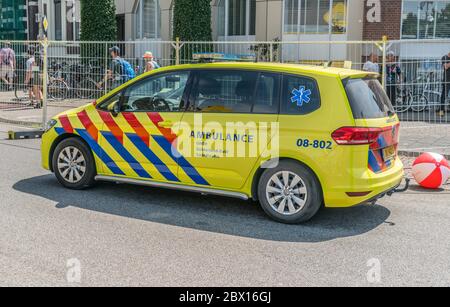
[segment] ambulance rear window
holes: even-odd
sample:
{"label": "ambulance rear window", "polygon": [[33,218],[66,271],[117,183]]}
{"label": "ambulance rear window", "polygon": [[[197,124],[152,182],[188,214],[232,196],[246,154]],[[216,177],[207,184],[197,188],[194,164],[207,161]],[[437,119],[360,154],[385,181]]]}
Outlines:
{"label": "ambulance rear window", "polygon": [[395,114],[394,108],[382,86],[377,79],[369,78],[365,79],[350,79],[344,80],[344,85],[353,114],[355,119],[373,119],[389,117]]}

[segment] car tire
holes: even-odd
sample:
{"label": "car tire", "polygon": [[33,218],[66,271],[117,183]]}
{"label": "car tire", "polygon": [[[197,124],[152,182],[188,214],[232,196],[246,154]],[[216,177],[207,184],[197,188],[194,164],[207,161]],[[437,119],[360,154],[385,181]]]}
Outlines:
{"label": "car tire", "polygon": [[308,221],[315,216],[323,204],[323,198],[321,185],[315,175],[306,167],[299,163],[292,161],[280,161],[277,167],[265,171],[260,178],[258,186],[258,197],[261,205],[266,214],[277,222],[288,224],[299,224]]}
{"label": "car tire", "polygon": [[52,159],[52,163],[53,169],[58,180],[63,186],[70,189],[79,190],[89,188],[95,185],[96,168],[94,158],[90,149],[80,138],[69,138],[59,143],[55,149]]}

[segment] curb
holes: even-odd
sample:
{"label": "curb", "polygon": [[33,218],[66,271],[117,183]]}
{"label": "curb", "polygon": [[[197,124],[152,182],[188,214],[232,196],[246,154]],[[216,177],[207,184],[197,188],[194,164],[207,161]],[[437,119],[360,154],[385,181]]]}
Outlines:
{"label": "curb", "polygon": [[[399,155],[408,157],[413,158],[417,158],[424,153],[426,152],[424,151],[422,152],[418,151],[414,151],[400,150],[399,153]],[[450,155],[446,154],[442,155],[448,160],[450,160]]]}
{"label": "curb", "polygon": [[29,128],[40,128],[42,127],[42,123],[32,122],[23,121],[13,120],[7,119],[0,117],[0,123],[10,124],[15,125],[21,126]]}

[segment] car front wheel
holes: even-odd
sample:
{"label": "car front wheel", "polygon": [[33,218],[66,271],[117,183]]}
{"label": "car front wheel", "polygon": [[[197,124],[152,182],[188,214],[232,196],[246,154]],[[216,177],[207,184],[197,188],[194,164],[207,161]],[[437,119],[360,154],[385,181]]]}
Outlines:
{"label": "car front wheel", "polygon": [[54,152],[52,161],[53,169],[58,180],[66,188],[78,190],[88,188],[94,185],[96,172],[95,164],[93,156],[89,148],[81,139],[75,138],[69,138],[58,144]]}

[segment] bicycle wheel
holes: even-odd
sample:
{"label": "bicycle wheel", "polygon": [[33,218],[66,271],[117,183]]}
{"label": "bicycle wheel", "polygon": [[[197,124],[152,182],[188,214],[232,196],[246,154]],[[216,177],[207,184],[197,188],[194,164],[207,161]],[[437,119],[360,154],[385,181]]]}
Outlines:
{"label": "bicycle wheel", "polygon": [[81,81],[77,84],[77,88],[75,89],[75,93],[79,99],[91,99],[95,97],[96,96],[96,92],[99,91],[97,85],[94,80],[90,79],[86,79]]}
{"label": "bicycle wheel", "polygon": [[16,101],[22,102],[23,101],[29,100],[28,91],[29,90],[25,88],[21,88],[18,84],[14,84],[14,94],[16,98]]}
{"label": "bicycle wheel", "polygon": [[410,110],[411,106],[412,98],[412,94],[409,93],[404,95],[398,96],[394,104],[394,108],[397,114],[398,113],[404,113]]}
{"label": "bicycle wheel", "polygon": [[428,107],[428,103],[429,103],[428,99],[425,95],[421,94],[417,94],[413,96],[411,105],[411,109],[415,112],[422,112]]}
{"label": "bicycle wheel", "polygon": [[52,80],[48,86],[48,95],[51,99],[58,100],[63,100],[67,98],[68,96],[69,88],[67,84],[62,80]]}

